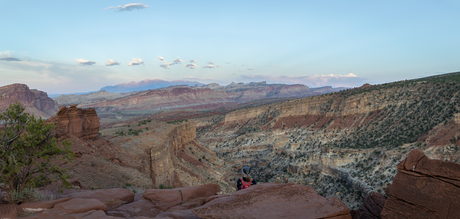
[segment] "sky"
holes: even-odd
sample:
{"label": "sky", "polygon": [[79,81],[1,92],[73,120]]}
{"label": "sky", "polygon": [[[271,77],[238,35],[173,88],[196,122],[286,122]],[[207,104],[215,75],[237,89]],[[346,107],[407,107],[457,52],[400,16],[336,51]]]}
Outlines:
{"label": "sky", "polygon": [[0,0],[0,86],[16,83],[25,83],[31,88],[54,94],[96,91],[105,86],[147,79],[185,80],[226,85],[232,82],[259,82],[291,84],[304,84],[310,87],[330,86],[337,87],[356,87],[365,83],[378,84],[451,72],[460,71],[460,1],[350,1],[305,0],[299,1],[154,1],[146,0],[139,2],[113,0],[75,1]]}

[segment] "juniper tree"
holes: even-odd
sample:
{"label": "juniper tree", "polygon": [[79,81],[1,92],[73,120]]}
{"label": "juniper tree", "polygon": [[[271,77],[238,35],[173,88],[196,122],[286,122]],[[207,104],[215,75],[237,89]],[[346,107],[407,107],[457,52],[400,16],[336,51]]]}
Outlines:
{"label": "juniper tree", "polygon": [[57,164],[69,161],[75,156],[70,150],[71,142],[65,140],[59,145],[55,136],[55,124],[46,124],[42,118],[35,118],[34,116],[24,112],[25,108],[20,103],[16,102],[11,105],[0,113],[0,187],[8,192],[8,200],[12,200],[12,192],[21,193],[23,190],[46,185],[60,180],[67,188],[70,184],[66,181],[69,177],[65,169]]}

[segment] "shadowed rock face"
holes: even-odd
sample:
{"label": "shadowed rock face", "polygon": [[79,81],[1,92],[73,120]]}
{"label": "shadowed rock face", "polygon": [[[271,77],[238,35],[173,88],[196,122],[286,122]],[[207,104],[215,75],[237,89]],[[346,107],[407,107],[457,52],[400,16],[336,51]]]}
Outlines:
{"label": "shadowed rock face", "polygon": [[381,212],[384,206],[386,199],[382,194],[375,192],[371,192],[367,198],[365,199],[364,204],[360,206],[358,210],[354,210],[351,212],[353,219],[380,219],[381,217]]}
{"label": "shadowed rock face", "polygon": [[401,162],[398,166],[399,171],[395,177],[391,186],[387,192],[388,198],[381,213],[382,218],[456,218],[460,215],[460,203],[458,200],[460,196],[460,164],[438,160],[431,160],[420,151],[414,149],[406,159]]}
{"label": "shadowed rock face", "polygon": [[70,108],[66,108],[63,104],[54,117],[49,119],[49,121],[58,123],[58,127],[60,127],[64,133],[75,135],[76,137],[84,139],[93,139],[97,137],[100,128],[99,119],[96,112],[94,108],[85,109],[77,108],[76,105],[71,105]]}
{"label": "shadowed rock face", "polygon": [[47,96],[47,93],[33,89],[29,89],[28,85],[22,84],[14,84],[0,87],[0,109],[6,108],[12,103],[16,101],[20,102],[25,108],[25,112],[33,114],[37,117],[41,117],[48,118],[52,116],[56,111],[58,107],[57,103],[53,100]]}

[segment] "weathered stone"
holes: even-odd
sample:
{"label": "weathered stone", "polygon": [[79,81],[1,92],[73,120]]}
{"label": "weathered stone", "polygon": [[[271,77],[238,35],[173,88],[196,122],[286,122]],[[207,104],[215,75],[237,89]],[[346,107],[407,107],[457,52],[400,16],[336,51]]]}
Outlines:
{"label": "weathered stone", "polygon": [[229,196],[215,199],[198,208],[192,209],[192,212],[199,217],[204,218],[296,218],[343,218],[352,219],[348,207],[335,197],[326,198],[318,195],[311,187],[303,185],[296,185],[292,183],[285,184],[268,183],[252,186],[247,189],[238,191]]}
{"label": "weathered stone", "polygon": [[197,217],[193,212],[192,214],[191,210],[181,210],[177,211],[172,211],[164,212],[160,214],[157,215],[156,218],[163,218],[180,219],[200,219],[200,217]]}
{"label": "weathered stone", "polygon": [[460,203],[458,200],[460,196],[460,164],[438,160],[432,160],[427,157],[420,151],[413,150],[406,159],[401,162],[398,166],[399,171],[395,177],[392,184],[387,193],[388,198],[381,213],[382,218],[454,218],[460,216]]}
{"label": "weathered stone", "polygon": [[57,122],[60,129],[63,129],[61,134],[65,133],[74,135],[79,138],[86,139],[92,139],[97,138],[100,126],[99,119],[96,112],[94,108],[90,108],[86,109],[77,108],[76,105],[71,105],[71,107],[67,108],[63,105],[57,112],[55,116],[51,117],[47,122]]}
{"label": "weathered stone", "polygon": [[93,210],[98,210],[107,211],[107,206],[105,205],[100,201],[96,199],[84,199],[76,198],[65,202],[57,204],[54,207],[51,211],[55,214],[59,214],[63,213],[68,214],[72,214],[90,211]]}
{"label": "weathered stone", "polygon": [[132,217],[138,216],[153,217],[162,212],[162,211],[158,210],[155,206],[151,201],[144,199],[143,199],[127,204],[123,205],[115,209],[115,211],[120,211],[124,212],[128,214]]}
{"label": "weathered stone", "polygon": [[41,212],[54,207],[55,205],[60,203],[65,202],[71,199],[72,198],[63,198],[61,199],[45,201],[31,202],[21,204],[20,207],[24,210],[22,211],[31,212]]}
{"label": "weathered stone", "polygon": [[112,201],[112,202],[117,199],[120,200],[125,203],[129,203],[134,201],[134,195],[135,195],[131,190],[119,188],[115,188],[111,189],[107,189],[89,190],[84,190],[67,195],[67,197],[73,198],[88,199],[97,199],[103,202],[108,202]]}
{"label": "weathered stone", "polygon": [[384,206],[386,199],[382,194],[375,192],[371,192],[364,202],[359,208],[360,209],[351,211],[352,217],[354,219],[380,219],[381,217],[381,212]]}

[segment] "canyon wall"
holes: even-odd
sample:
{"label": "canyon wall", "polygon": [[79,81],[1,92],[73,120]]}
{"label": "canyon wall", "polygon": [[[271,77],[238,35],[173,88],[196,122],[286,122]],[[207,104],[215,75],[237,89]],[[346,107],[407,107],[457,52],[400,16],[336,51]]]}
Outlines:
{"label": "canyon wall", "polygon": [[144,130],[136,136],[123,136],[110,139],[114,142],[118,143],[124,148],[132,154],[133,159],[138,161],[140,165],[132,167],[142,172],[149,175],[152,181],[152,186],[159,189],[160,185],[178,187],[206,184],[210,182],[217,183],[221,186],[222,190],[229,192],[234,190],[225,179],[226,167],[222,161],[218,159],[214,152],[202,146],[196,142],[196,124],[193,122],[179,122],[171,124],[155,121],[151,121],[144,124],[117,126],[110,128],[101,131],[103,135],[112,134],[121,130]]}
{"label": "canyon wall", "polygon": [[38,117],[48,118],[55,114],[58,107],[57,103],[53,100],[47,96],[47,93],[33,89],[29,89],[28,85],[22,84],[13,84],[1,87],[0,88],[0,109],[7,108],[13,102],[17,101],[22,104],[25,108],[25,112],[30,113]]}
{"label": "canyon wall", "polygon": [[[249,164],[254,170],[255,178],[261,181],[272,182],[293,182],[312,185],[321,195],[333,195],[340,193],[338,197],[350,206],[358,206],[371,191],[382,193],[391,182],[396,172],[396,165],[413,149],[421,150],[433,159],[442,159],[456,162],[460,161],[459,149],[460,144],[458,116],[460,109],[460,84],[431,82],[402,81],[388,84],[351,89],[340,92],[240,109],[221,116],[210,116],[196,119],[198,141],[203,145],[215,151],[219,157],[232,164],[235,170]],[[239,175],[235,174],[231,179],[235,181]]]}

